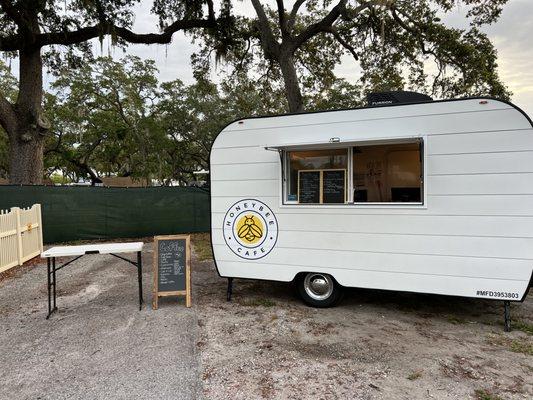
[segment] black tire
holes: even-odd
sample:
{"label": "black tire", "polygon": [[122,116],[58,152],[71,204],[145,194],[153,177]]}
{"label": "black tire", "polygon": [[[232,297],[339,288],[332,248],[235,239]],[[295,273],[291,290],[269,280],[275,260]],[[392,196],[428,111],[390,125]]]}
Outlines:
{"label": "black tire", "polygon": [[296,282],[299,294],[305,303],[310,306],[320,308],[330,307],[336,304],[340,300],[342,293],[342,286],[339,285],[332,276],[322,273],[316,273],[310,272],[308,273],[304,273],[299,276]]}

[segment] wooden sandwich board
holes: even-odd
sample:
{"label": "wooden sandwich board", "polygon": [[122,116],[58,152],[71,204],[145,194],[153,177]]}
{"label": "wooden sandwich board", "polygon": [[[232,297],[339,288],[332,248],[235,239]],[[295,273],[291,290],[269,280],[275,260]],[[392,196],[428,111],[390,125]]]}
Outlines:
{"label": "wooden sandwich board", "polygon": [[186,296],[186,307],[191,307],[191,300],[190,243],[190,235],[168,235],[164,236],[154,236],[153,280],[152,303],[153,309],[158,309],[158,297],[173,296]]}

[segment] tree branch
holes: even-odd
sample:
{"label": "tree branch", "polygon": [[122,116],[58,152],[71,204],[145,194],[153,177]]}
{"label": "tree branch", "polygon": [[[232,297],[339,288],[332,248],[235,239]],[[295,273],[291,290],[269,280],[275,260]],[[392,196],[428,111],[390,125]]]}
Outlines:
{"label": "tree branch", "polygon": [[289,18],[287,22],[287,28],[289,32],[293,29],[295,22],[297,13],[302,4],[306,1],[304,0],[297,0],[293,6]]}
{"label": "tree branch", "polygon": [[[212,0],[207,0],[208,10],[208,15],[207,19],[186,19],[176,21],[167,27],[160,33],[148,33],[144,34],[136,33],[127,28],[118,26],[107,20],[104,15],[99,1],[96,2],[98,17],[100,21],[98,24],[73,31],[41,33],[36,35],[34,46],[39,48],[44,46],[53,45],[71,45],[75,44],[106,35],[115,35],[130,43],[155,44],[166,44],[170,43],[174,33],[181,30],[187,30],[197,28],[212,28],[216,27],[216,20]],[[11,36],[0,37],[0,51],[13,51],[20,50],[24,45],[23,37],[19,34],[9,35]],[[9,0],[0,0],[4,12],[7,5],[11,4]],[[9,17],[13,19],[18,18],[18,14],[13,16],[6,11]]]}
{"label": "tree branch", "polygon": [[49,149],[45,149],[43,153],[45,157],[47,154],[54,152],[59,154],[60,153],[59,150],[62,145],[63,132],[60,130],[58,130],[57,141],[54,147]]}
{"label": "tree branch", "polygon": [[283,0],[276,0],[277,5],[278,13],[279,24],[282,36],[284,37],[288,35],[287,24],[285,16],[285,10]]}
{"label": "tree branch", "polygon": [[354,47],[350,45],[347,41],[342,38],[336,28],[332,26],[328,30],[327,28],[327,32],[331,33],[336,40],[346,49],[350,52],[356,61],[360,58],[359,57]]}
{"label": "tree branch", "polygon": [[37,36],[37,45],[41,47],[54,44],[59,45],[70,45],[82,42],[105,35],[113,34],[121,38],[130,43],[154,44],[152,43],[163,44],[170,43],[173,34],[178,31],[196,28],[211,28],[215,26],[216,21],[207,19],[194,19],[190,20],[179,20],[170,25],[161,33],[153,33],[141,34],[135,33],[128,29],[106,22],[74,31],[53,33],[44,33]]}
{"label": "tree branch", "polygon": [[69,153],[66,149],[62,148],[59,145],[53,148],[48,150],[45,154],[55,153],[60,155],[66,161],[71,164],[79,170],[85,172],[90,177],[93,182],[99,179],[98,175],[91,169],[87,162],[89,157],[94,151],[102,142],[102,137],[93,143],[86,154],[78,155],[78,157],[75,157]]}
{"label": "tree branch", "polygon": [[120,98],[120,94],[116,88],[113,88],[112,90],[115,97],[116,103],[119,113],[121,116],[123,120],[129,127],[133,129],[133,125],[128,119],[125,113],[124,108],[122,102]]}
{"label": "tree branch", "polygon": [[256,12],[258,19],[258,26],[260,33],[262,45],[265,51],[267,56],[272,57],[272,55],[277,56],[279,53],[279,45],[273,34],[273,33],[270,27],[269,21],[264,10],[264,9],[259,0],[252,0],[252,3]]}
{"label": "tree branch", "polygon": [[212,0],[207,0],[208,12],[208,20],[216,21],[215,20],[215,14],[213,2]]}
{"label": "tree branch", "polygon": [[297,49],[304,43],[320,32],[325,32],[328,28],[332,26],[333,24],[342,13],[346,7],[347,0],[340,0],[326,16],[320,21],[316,23],[310,25],[300,34],[295,38],[293,45],[293,52]]}
{"label": "tree branch", "polygon": [[[398,25],[408,32],[409,32],[416,36],[420,46],[421,51],[425,55],[431,55],[437,60],[440,58],[450,64],[455,66],[460,67],[461,63],[454,59],[453,55],[448,52],[442,52],[440,57],[433,50],[426,48],[425,44],[425,40],[429,41],[422,29],[418,26],[417,26],[415,21],[408,15],[404,13],[392,6],[391,9],[391,13],[394,19]],[[411,22],[414,26],[412,27],[407,23],[401,19],[398,13],[400,13]]]}
{"label": "tree branch", "polygon": [[[324,32],[328,32],[329,28],[331,28],[336,20],[342,15],[348,16],[347,9],[346,8],[347,0],[340,0],[337,4],[323,19],[316,23],[310,25],[300,34],[295,38],[292,49],[294,52],[304,43],[319,33]],[[359,4],[361,5],[349,11],[349,18],[352,19],[364,10],[376,6],[381,6],[390,7],[390,0],[370,0]]]}
{"label": "tree branch", "polygon": [[89,158],[100,144],[101,144],[104,138],[105,137],[101,136],[87,149],[84,155],[82,155],[83,163],[85,163],[86,164]]}

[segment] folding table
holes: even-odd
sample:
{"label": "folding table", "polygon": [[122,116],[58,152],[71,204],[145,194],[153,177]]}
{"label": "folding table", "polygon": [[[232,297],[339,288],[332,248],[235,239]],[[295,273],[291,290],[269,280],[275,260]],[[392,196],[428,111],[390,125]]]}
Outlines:
{"label": "folding table", "polygon": [[[48,314],[46,318],[47,320],[53,312],[57,310],[56,301],[56,272],[87,254],[108,254],[123,260],[137,267],[139,294],[139,311],[142,307],[143,302],[142,291],[142,259],[141,254],[143,246],[143,242],[132,242],[130,243],[113,243],[93,244],[74,246],[63,246],[53,247],[45,251],[41,254],[41,258],[47,258],[48,308]],[[76,257],[60,266],[56,267],[56,257]],[[137,262],[128,259],[118,255],[121,253],[132,253],[137,252]],[[52,298],[53,300],[53,308],[52,305]]]}

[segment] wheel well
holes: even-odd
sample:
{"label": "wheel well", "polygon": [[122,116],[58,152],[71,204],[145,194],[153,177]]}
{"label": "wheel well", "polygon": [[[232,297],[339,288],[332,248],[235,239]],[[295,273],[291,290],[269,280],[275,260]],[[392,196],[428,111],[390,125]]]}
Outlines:
{"label": "wheel well", "polygon": [[320,273],[329,275],[337,285],[338,285],[342,287],[344,286],[340,284],[333,274],[325,272],[315,271],[301,271],[296,274],[291,282],[293,283],[297,283],[301,278],[302,280],[304,276],[309,273]]}
{"label": "wheel well", "polygon": [[294,277],[292,281],[293,283],[298,281],[303,278],[303,276],[308,272],[300,272],[298,273],[294,276]]}

